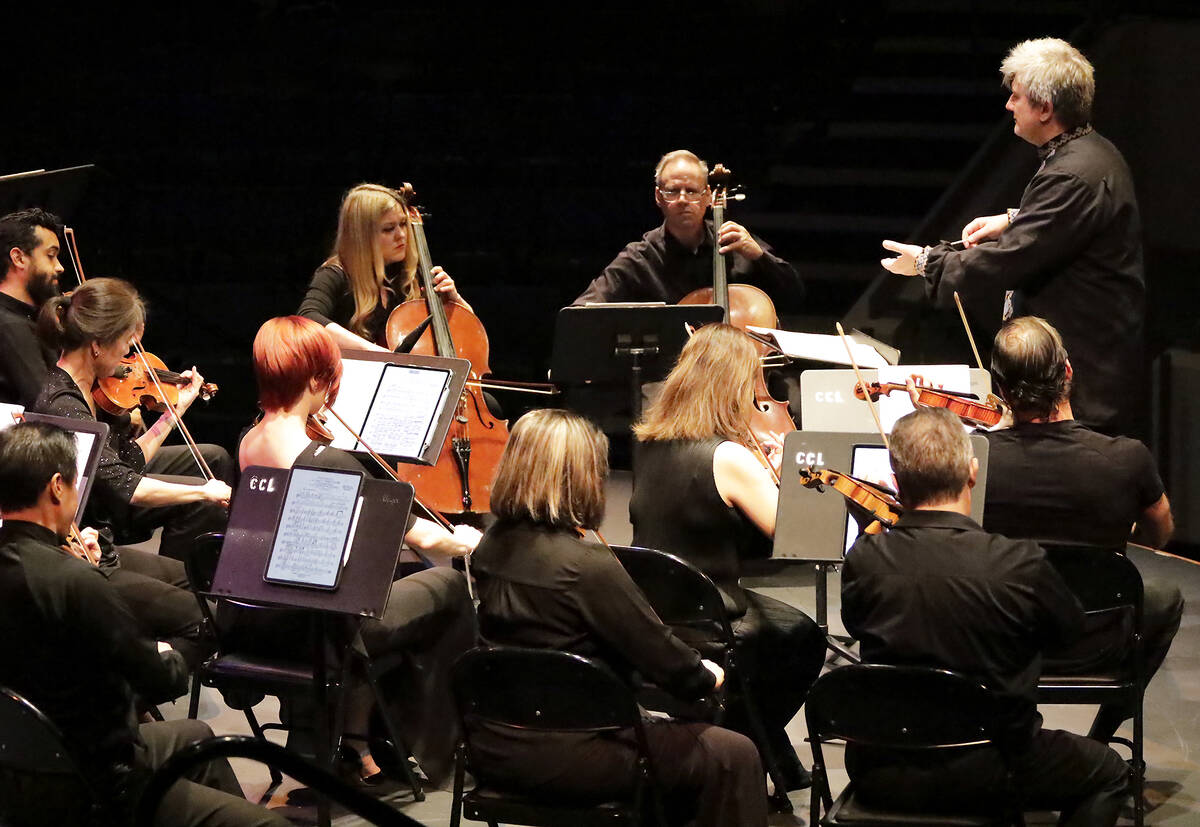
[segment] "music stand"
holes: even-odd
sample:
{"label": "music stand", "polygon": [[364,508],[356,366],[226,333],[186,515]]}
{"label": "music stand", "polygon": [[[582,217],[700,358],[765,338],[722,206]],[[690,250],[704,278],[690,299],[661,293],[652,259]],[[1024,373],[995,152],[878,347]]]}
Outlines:
{"label": "music stand", "polygon": [[[109,426],[103,423],[29,412],[18,415],[25,421],[46,423],[57,426],[72,433],[75,437],[78,450],[77,457],[77,475],[76,482],[79,498],[75,521],[80,526],[83,522],[83,516],[103,449],[107,441]],[[12,415],[0,418],[0,430],[14,423]]]}
{"label": "music stand", "polygon": [[[689,336],[686,326],[694,328],[724,320],[724,310],[716,305],[613,304],[564,307],[560,310],[556,320],[550,377],[560,386],[606,389],[628,387],[630,420],[637,421],[641,415],[642,383],[662,381],[670,371]],[[612,410],[582,411],[596,419],[612,415]]]}
{"label": "music stand", "polygon": [[[338,398],[332,408],[382,456],[389,461],[431,466],[437,463],[471,367],[467,359],[349,350],[342,353],[343,372]],[[334,416],[326,424],[334,435],[333,447],[364,455],[366,451]],[[444,375],[445,386],[435,385],[441,399],[427,399],[425,395],[431,388],[430,381],[439,383]],[[420,448],[400,449],[393,446],[411,442],[417,431]]]}
{"label": "music stand", "polygon": [[[258,606],[312,610],[314,629],[314,696],[318,711],[316,740],[317,762],[325,767],[331,766],[334,734],[330,728],[326,657],[327,643],[332,641],[331,615],[365,618],[380,618],[387,603],[413,497],[413,487],[406,483],[374,479],[363,473],[360,512],[352,527],[349,556],[337,588],[323,589],[267,582],[264,576],[292,470],[254,466],[244,470],[230,512],[228,525],[210,595]],[[328,803],[322,800],[319,810],[319,823],[329,824]]]}
{"label": "music stand", "polygon": [[64,217],[72,213],[81,200],[96,167],[93,163],[54,170],[37,170],[0,175],[0,214],[31,207],[41,207]]}
{"label": "music stand", "polygon": [[[823,493],[804,487],[797,472],[800,467],[828,468],[852,474],[855,449],[863,447],[883,447],[883,441],[878,433],[852,433],[825,431],[793,431],[785,438],[775,534],[772,557],[816,563],[816,622],[825,634],[829,648],[851,660],[858,658],[844,646],[848,641],[829,634],[827,582],[829,572],[840,567],[845,557],[848,520],[852,520],[844,496],[827,488]],[[989,444],[984,435],[972,434],[970,438],[979,467],[976,485],[972,492],[972,519],[981,524],[986,494]]]}

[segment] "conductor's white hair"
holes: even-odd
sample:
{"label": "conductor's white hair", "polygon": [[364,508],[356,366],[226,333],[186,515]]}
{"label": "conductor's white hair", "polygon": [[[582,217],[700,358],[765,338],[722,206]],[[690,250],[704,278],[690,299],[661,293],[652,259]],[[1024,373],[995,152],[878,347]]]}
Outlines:
{"label": "conductor's white hair", "polygon": [[1014,81],[1018,82],[1034,104],[1051,103],[1058,119],[1068,130],[1090,122],[1095,87],[1093,66],[1080,51],[1063,40],[1055,38],[1041,38],[1021,42],[1012,48],[1002,63],[1000,69],[1006,87],[1011,88]]}

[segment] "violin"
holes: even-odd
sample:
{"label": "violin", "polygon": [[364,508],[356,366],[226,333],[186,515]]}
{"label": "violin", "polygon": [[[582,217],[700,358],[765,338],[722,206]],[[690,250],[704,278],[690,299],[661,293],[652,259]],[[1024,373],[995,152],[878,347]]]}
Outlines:
{"label": "violin", "polygon": [[73,556],[91,565],[98,566],[100,561],[100,552],[89,550],[76,523],[72,522],[67,538],[61,547]]}
{"label": "violin", "polygon": [[334,434],[328,427],[325,406],[319,411],[309,415],[306,420],[305,431],[310,440],[326,446],[331,445],[334,439]]}
{"label": "violin", "polygon": [[487,406],[481,385],[485,376],[490,374],[488,337],[483,324],[466,306],[458,302],[444,302],[434,289],[431,258],[424,230],[423,215],[415,205],[416,197],[411,185],[406,183],[398,195],[408,209],[409,224],[419,257],[419,273],[424,294],[422,298],[402,303],[391,312],[386,325],[386,338],[389,349],[394,350],[406,331],[412,331],[429,317],[431,327],[418,338],[411,353],[468,359],[471,364],[468,382],[459,398],[456,411],[436,466],[405,466],[399,475],[401,479],[414,485],[437,511],[452,514],[489,511],[492,480],[509,436],[506,422],[493,416]]}
{"label": "violin", "polygon": [[[725,255],[720,253],[719,244],[714,243],[713,258],[713,286],[700,288],[685,295],[678,305],[715,304],[723,308],[726,322],[745,331],[747,326],[778,328],[778,315],[771,299],[765,292],[751,285],[728,283]],[[783,434],[796,429],[788,409],[788,403],[774,398],[768,388],[761,366],[754,382],[755,405],[751,420],[751,431],[758,442],[768,435]],[[716,164],[708,177],[713,190],[712,210],[714,227],[717,231],[725,221],[725,211],[730,195],[729,182],[732,172],[721,164]],[[762,347],[768,347],[758,339],[754,340]]]}
{"label": "violin", "polygon": [[[999,424],[1005,413],[1002,402],[993,395],[989,395],[988,401],[979,401],[976,395],[968,393],[933,389],[917,385],[917,404],[922,406],[946,408],[968,424],[986,427],[991,427]],[[867,385],[868,392],[864,393],[863,383],[856,383],[854,391],[856,398],[876,400],[882,395],[888,395],[895,391],[907,392],[907,385],[899,383],[886,383],[872,382]]]}
{"label": "violin", "polygon": [[894,526],[903,512],[903,507],[894,496],[881,488],[846,474],[830,469],[815,469],[811,466],[800,466],[799,473],[803,486],[823,493],[825,485],[842,494],[849,501],[867,511],[875,519],[864,528],[864,533],[876,534]]}
{"label": "violin", "polygon": [[[163,411],[168,406],[178,405],[179,389],[190,384],[191,380],[176,372],[168,370],[163,362],[155,355],[145,351],[145,364],[137,353],[126,357],[111,376],[97,379],[92,394],[96,404],[112,415],[124,414],[136,407],[141,406],[157,411]],[[199,396],[202,401],[209,401],[220,389],[215,383],[205,383],[200,386]],[[150,367],[157,382],[150,378],[146,366]]]}

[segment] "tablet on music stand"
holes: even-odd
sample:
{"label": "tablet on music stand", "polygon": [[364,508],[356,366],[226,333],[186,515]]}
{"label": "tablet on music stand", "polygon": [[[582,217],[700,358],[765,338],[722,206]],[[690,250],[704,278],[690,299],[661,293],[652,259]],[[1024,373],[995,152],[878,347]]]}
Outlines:
{"label": "tablet on music stand", "polygon": [[[343,370],[338,397],[332,408],[369,445],[388,461],[428,465],[436,464],[470,371],[470,362],[463,359],[347,350],[343,355]],[[326,424],[335,436],[331,446],[349,451],[366,453],[365,449],[334,416]]]}
{"label": "tablet on music stand", "polygon": [[334,590],[338,587],[362,503],[360,494],[364,476],[358,472],[295,467],[289,479],[264,577],[267,582],[303,587]]}
{"label": "tablet on music stand", "polygon": [[77,449],[77,474],[76,485],[79,496],[79,502],[75,520],[82,525],[83,515],[94,480],[95,473],[109,432],[109,426],[103,423],[29,412],[22,414],[25,421],[52,424],[71,432],[75,437]]}

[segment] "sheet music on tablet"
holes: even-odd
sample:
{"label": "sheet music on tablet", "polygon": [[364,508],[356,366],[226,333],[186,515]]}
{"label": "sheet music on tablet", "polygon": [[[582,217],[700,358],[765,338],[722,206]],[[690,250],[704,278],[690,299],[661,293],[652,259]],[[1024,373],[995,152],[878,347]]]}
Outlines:
{"label": "sheet music on tablet", "polygon": [[329,589],[336,588],[343,566],[347,561],[346,549],[353,535],[352,526],[356,521],[361,502],[360,491],[363,478],[359,473],[301,468],[292,471],[264,579],[275,582]]}
{"label": "sheet music on tablet", "polygon": [[446,400],[451,374],[449,370],[384,363],[373,399],[366,413],[360,432],[364,441],[381,454],[404,457],[419,457],[429,445],[430,434]]}

